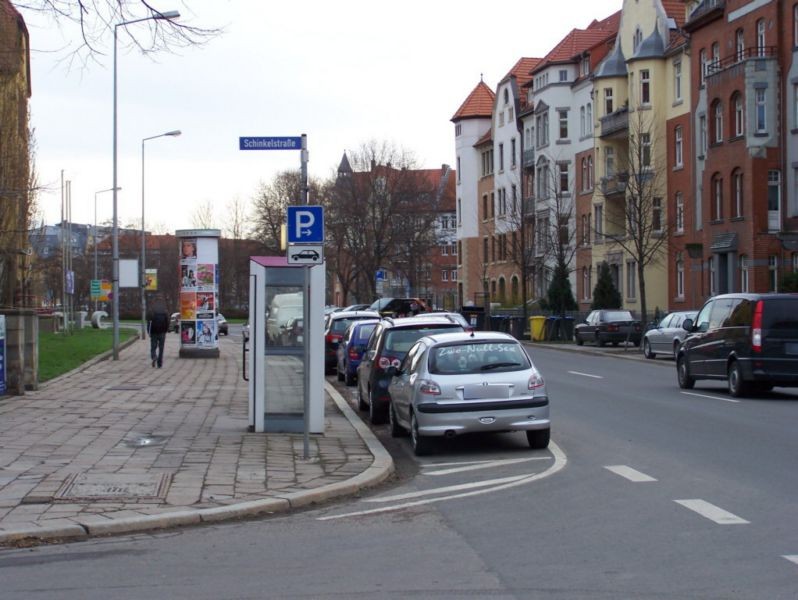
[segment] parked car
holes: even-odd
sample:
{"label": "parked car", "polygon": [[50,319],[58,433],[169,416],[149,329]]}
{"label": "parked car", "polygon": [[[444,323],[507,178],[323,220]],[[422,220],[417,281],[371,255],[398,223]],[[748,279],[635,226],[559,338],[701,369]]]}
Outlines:
{"label": "parked car", "polygon": [[345,311],[353,311],[368,310],[370,306],[370,304],[353,304],[343,309]]}
{"label": "parked car", "polygon": [[417,298],[380,298],[370,305],[369,310],[375,311],[379,312],[382,316],[400,317],[409,316],[423,312],[427,312],[430,310],[426,303],[421,299]]}
{"label": "parked car", "polygon": [[302,346],[304,339],[304,321],[302,316],[290,318],[282,327],[280,340],[281,346]]}
{"label": "parked car", "polygon": [[171,313],[169,327],[169,331],[174,331],[175,333],[179,333],[180,327],[180,312]]}
{"label": "parked car", "polygon": [[266,321],[266,325],[267,343],[278,345],[282,344],[283,333],[287,324],[293,319],[303,317],[303,304],[280,304],[271,306]]}
{"label": "parked car", "polygon": [[612,310],[595,310],[590,313],[585,321],[576,325],[574,334],[576,343],[582,345],[586,342],[594,342],[601,347],[609,343],[616,347],[620,342],[631,341],[636,346],[640,346],[642,334],[642,327],[640,322],[634,318],[629,310]]}
{"label": "parked car", "polygon": [[400,436],[409,430],[413,449],[417,456],[429,453],[431,437],[453,437],[464,433],[525,431],[529,446],[538,449],[547,448],[550,436],[549,402],[544,380],[521,344],[509,334],[493,332],[449,333],[422,337],[411,348],[398,368],[391,367],[389,422],[392,436]]}
{"label": "parked car", "polygon": [[688,334],[678,350],[676,366],[679,386],[684,389],[692,389],[696,380],[703,379],[727,380],[729,394],[735,397],[745,396],[754,391],[769,391],[775,386],[798,387],[798,294],[772,294],[723,294],[708,300],[700,310],[695,319],[686,319],[682,325]]}
{"label": "parked car", "polygon": [[339,311],[330,314],[327,319],[324,333],[325,345],[325,372],[330,373],[335,371],[338,359],[337,352],[339,344],[343,336],[350,324],[356,321],[367,319],[379,319],[380,315],[372,311],[355,311],[349,312]]}
{"label": "parked car", "polygon": [[398,367],[408,351],[419,338],[424,336],[455,331],[462,332],[464,328],[451,317],[419,316],[418,317],[396,318],[386,317],[377,324],[357,369],[358,389],[358,405],[361,410],[369,410],[369,420],[376,425],[387,421],[390,398],[388,391],[388,385],[390,381],[389,367]]}
{"label": "parked car", "polygon": [[229,330],[228,323],[225,318],[221,313],[217,313],[216,319],[217,321],[217,330],[219,335],[229,335]]}
{"label": "parked car", "polygon": [[419,313],[418,317],[419,316],[448,316],[450,317],[462,325],[465,331],[469,333],[475,330],[475,327],[471,325],[464,315],[456,312],[440,311],[433,311],[429,313]]}
{"label": "parked car", "polygon": [[337,349],[337,377],[339,381],[344,381],[347,386],[354,386],[357,373],[356,369],[359,364],[368,342],[370,336],[380,319],[365,319],[351,323],[347,329]]}
{"label": "parked car", "polygon": [[686,318],[694,319],[698,311],[679,311],[670,313],[663,318],[655,327],[646,331],[643,336],[642,345],[644,356],[649,359],[654,359],[659,354],[675,357],[681,343],[687,334],[682,325]]}

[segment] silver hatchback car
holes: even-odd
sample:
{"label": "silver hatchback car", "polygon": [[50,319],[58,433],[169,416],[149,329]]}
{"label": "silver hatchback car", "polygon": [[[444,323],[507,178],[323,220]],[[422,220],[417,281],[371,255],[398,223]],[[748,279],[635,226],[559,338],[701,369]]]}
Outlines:
{"label": "silver hatchback car", "polygon": [[389,417],[391,435],[397,437],[410,432],[412,446],[416,456],[430,452],[430,437],[453,437],[461,433],[525,431],[530,448],[540,449],[548,447],[550,436],[549,402],[543,377],[535,367],[521,344],[509,334],[490,332],[459,333],[424,336],[411,347],[399,368],[395,369],[388,390],[391,398]]}

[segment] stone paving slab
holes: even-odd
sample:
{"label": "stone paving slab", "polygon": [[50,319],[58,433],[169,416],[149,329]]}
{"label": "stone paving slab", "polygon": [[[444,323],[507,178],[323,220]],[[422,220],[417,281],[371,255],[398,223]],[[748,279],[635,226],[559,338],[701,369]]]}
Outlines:
{"label": "stone paving slab", "polygon": [[249,433],[247,383],[241,379],[241,339],[227,337],[220,340],[221,356],[215,360],[179,359],[177,337],[168,335],[163,369],[152,369],[148,356],[150,342],[138,340],[120,351],[119,360],[96,361],[44,385],[25,396],[0,398],[0,543],[11,543],[26,539],[70,539],[200,523],[282,511],[349,494],[384,480],[393,472],[392,459],[333,386],[327,386],[324,434],[310,436],[310,461],[302,459],[303,434]]}

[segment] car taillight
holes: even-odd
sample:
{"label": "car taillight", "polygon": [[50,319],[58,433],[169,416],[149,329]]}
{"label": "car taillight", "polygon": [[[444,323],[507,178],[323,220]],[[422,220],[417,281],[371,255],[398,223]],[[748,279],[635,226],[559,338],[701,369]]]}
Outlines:
{"label": "car taillight", "polygon": [[440,387],[434,381],[426,380],[419,380],[419,392],[423,394],[432,395],[440,395],[441,393]]}
{"label": "car taillight", "polygon": [[754,352],[761,353],[762,349],[762,331],[763,309],[764,304],[762,300],[758,300],[756,305],[753,317],[751,338],[752,346]]}
{"label": "car taillight", "polygon": [[619,331],[619,326],[616,324],[608,324],[607,327],[607,331]]}
{"label": "car taillight", "polygon": [[528,389],[532,390],[540,388],[544,386],[544,380],[539,373],[535,372],[530,377],[528,383]]}
{"label": "car taillight", "polygon": [[350,359],[358,359],[359,357],[359,352],[355,349],[350,347],[349,351],[349,355]]}

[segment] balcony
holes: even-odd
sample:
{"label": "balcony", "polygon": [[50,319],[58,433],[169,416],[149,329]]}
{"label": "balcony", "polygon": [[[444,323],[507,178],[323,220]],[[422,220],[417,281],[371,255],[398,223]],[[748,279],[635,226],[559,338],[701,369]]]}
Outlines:
{"label": "balcony", "polygon": [[525,168],[534,166],[535,154],[534,149],[526,149],[523,151],[522,162],[522,166]]}
{"label": "balcony", "polygon": [[725,6],[725,0],[703,0],[693,9],[688,18],[688,22],[693,22],[715,11],[720,11],[721,15]]}
{"label": "balcony", "polygon": [[628,177],[628,172],[619,172],[609,177],[602,177],[600,180],[600,189],[603,196],[608,197],[618,195],[624,195],[627,189]]}
{"label": "balcony", "polygon": [[737,67],[739,75],[744,75],[744,71],[741,68],[749,61],[771,60],[777,58],[778,47],[773,46],[768,46],[759,48],[755,47],[745,49],[735,53],[720,60],[708,63],[706,67],[707,71],[706,79],[708,84],[715,83],[716,76]]}
{"label": "balcony", "polygon": [[535,197],[528,197],[523,200],[523,214],[526,219],[530,218],[534,218],[535,214],[536,206]]}
{"label": "balcony", "polygon": [[600,137],[604,138],[615,137],[619,137],[619,134],[625,134],[628,130],[629,125],[628,120],[628,108],[624,107],[604,117],[600,117],[601,127],[601,132]]}

